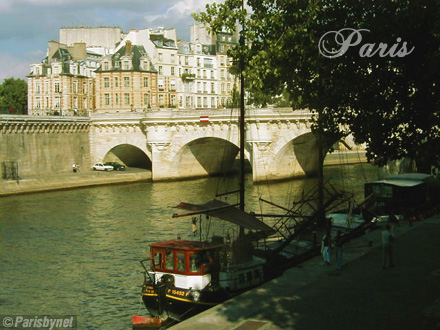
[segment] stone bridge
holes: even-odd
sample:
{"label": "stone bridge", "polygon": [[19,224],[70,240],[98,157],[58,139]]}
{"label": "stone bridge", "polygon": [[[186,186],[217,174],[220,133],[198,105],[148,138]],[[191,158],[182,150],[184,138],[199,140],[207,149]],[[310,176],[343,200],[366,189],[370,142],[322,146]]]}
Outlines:
{"label": "stone bridge", "polygon": [[[192,111],[160,110],[160,111],[102,114],[92,114],[88,117],[34,116],[22,116],[0,115],[0,160],[2,164],[16,163],[24,176],[49,175],[71,171],[71,163],[77,163],[84,169],[99,161],[119,161],[130,167],[136,167],[151,170],[153,180],[168,180],[208,176],[230,171],[237,168],[236,163],[239,141],[238,110]],[[246,111],[246,130],[245,155],[252,170],[254,181],[276,180],[300,176],[315,176],[318,168],[318,150],[316,140],[310,129],[311,121],[311,112],[300,110],[293,111],[289,109],[250,109]],[[203,115],[208,120],[201,120]]]}
{"label": "stone bridge", "polygon": [[[92,162],[117,160],[131,167],[140,167],[152,170],[152,180],[167,180],[214,175],[233,170],[239,146],[238,110],[228,110],[204,112],[163,110],[158,112],[107,114],[92,114],[90,118],[90,152]],[[246,132],[245,155],[251,166],[254,181],[275,180],[290,178],[294,176],[314,176],[318,171],[318,150],[316,140],[310,129],[312,113],[301,110],[293,111],[289,109],[258,109],[246,111]],[[203,120],[202,116],[208,116],[208,120]]]}

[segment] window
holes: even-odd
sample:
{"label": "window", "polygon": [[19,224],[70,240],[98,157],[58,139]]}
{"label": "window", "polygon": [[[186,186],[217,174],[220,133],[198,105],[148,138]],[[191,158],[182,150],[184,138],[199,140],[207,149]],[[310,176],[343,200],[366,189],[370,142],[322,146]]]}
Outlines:
{"label": "window", "polygon": [[115,87],[119,87],[119,78],[117,77],[115,77],[114,81],[114,85]]}
{"label": "window", "polygon": [[159,66],[158,69],[158,74],[163,74],[163,66]]}
{"label": "window", "polygon": [[36,82],[35,91],[36,89],[36,94],[40,94],[41,90],[40,82]]}
{"label": "window", "polygon": [[60,82],[56,82],[55,81],[54,86],[55,93],[60,93]]}
{"label": "window", "polygon": [[159,106],[164,106],[164,96],[165,95],[161,94],[159,96]]}
{"label": "window", "polygon": [[145,106],[149,106],[150,105],[149,100],[149,95],[148,93],[144,93],[144,104]]}
{"label": "window", "polygon": [[204,61],[204,67],[207,68],[213,68],[213,59],[209,58],[205,58]]}
{"label": "window", "polygon": [[227,83],[227,92],[229,93],[231,89],[230,84],[231,83]]}
{"label": "window", "polygon": [[225,85],[223,82],[221,85],[221,93],[225,93]]}
{"label": "window", "polygon": [[109,70],[109,62],[105,61],[103,67],[104,70]]}
{"label": "window", "polygon": [[49,92],[49,82],[46,82],[45,85],[45,93],[48,94]]}
{"label": "window", "polygon": [[171,80],[170,85],[171,90],[175,91],[176,89],[176,84],[175,80]]}
{"label": "window", "polygon": [[104,93],[104,105],[109,106],[110,104],[110,94],[106,93],[105,95]]}
{"label": "window", "polygon": [[199,257],[197,254],[191,253],[189,254],[189,258],[190,272],[200,272],[200,262]]}
{"label": "window", "polygon": [[224,69],[221,69],[220,74],[220,78],[223,80],[225,78]]}
{"label": "window", "polygon": [[189,59],[188,61],[188,56],[185,56],[185,65],[188,65]]}
{"label": "window", "polygon": [[158,60],[159,62],[163,62],[163,53],[158,53]]}
{"label": "window", "polygon": [[119,105],[119,94],[115,94],[115,105]]}
{"label": "window", "polygon": [[130,95],[129,93],[125,93],[124,96],[124,105],[130,105]]}
{"label": "window", "polygon": [[163,79],[158,79],[158,87],[159,89],[163,89],[164,88],[164,84]]}
{"label": "window", "polygon": [[145,60],[144,62],[143,60],[143,69],[145,70],[149,70],[149,62]]}
{"label": "window", "polygon": [[175,54],[171,54],[171,63],[175,63]]}
{"label": "window", "polygon": [[202,107],[201,101],[201,97],[197,97],[197,107],[200,108]]}
{"label": "window", "polygon": [[110,77],[104,77],[104,88],[108,88],[110,87],[109,78]]}
{"label": "window", "polygon": [[143,87],[148,87],[149,85],[148,77],[144,77],[143,80]]}
{"label": "window", "polygon": [[199,58],[197,58],[197,66],[200,67],[201,65],[201,59]]}
{"label": "window", "polygon": [[213,79],[214,79],[214,72],[212,69],[210,72],[210,78]]}
{"label": "window", "polygon": [[153,264],[155,270],[161,269],[162,263],[162,253],[160,252],[154,253]]}
{"label": "window", "polygon": [[37,109],[41,109],[41,102],[40,97],[37,97],[36,100],[36,107]]}
{"label": "window", "polygon": [[214,83],[211,83],[211,93],[214,94],[215,92]]}
{"label": "window", "polygon": [[55,108],[59,109],[60,107],[60,97],[58,96],[56,97],[55,98]]}
{"label": "window", "polygon": [[177,270],[183,272],[184,272],[186,268],[185,253],[182,252],[178,252],[177,255]]}
{"label": "window", "polygon": [[172,106],[175,106],[176,104],[176,95],[171,95],[171,97],[170,102]]}
{"label": "window", "polygon": [[130,87],[130,77],[124,77],[124,87]]}
{"label": "window", "polygon": [[175,67],[171,67],[171,75],[174,76],[175,74]]}
{"label": "window", "polygon": [[207,97],[204,97],[203,100],[203,107],[207,108],[208,106],[208,104]]}
{"label": "window", "polygon": [[129,70],[129,61],[123,61],[123,62],[122,66],[123,65],[122,69],[125,70]]}
{"label": "window", "polygon": [[206,93],[208,92],[207,85],[207,83],[205,82],[203,82],[203,92]]}
{"label": "window", "polygon": [[173,253],[169,252],[167,252],[166,257],[166,269],[169,270],[173,270],[174,268],[174,258]]}
{"label": "window", "polygon": [[216,107],[215,102],[215,98],[213,97],[211,97],[211,108],[215,108]]}

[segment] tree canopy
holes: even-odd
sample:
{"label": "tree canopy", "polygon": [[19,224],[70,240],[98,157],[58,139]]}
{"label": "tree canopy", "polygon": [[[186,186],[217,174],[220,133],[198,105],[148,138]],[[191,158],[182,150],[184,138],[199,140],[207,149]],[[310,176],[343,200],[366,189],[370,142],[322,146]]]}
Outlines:
{"label": "tree canopy", "polygon": [[24,80],[17,78],[6,78],[0,86],[0,108],[8,113],[13,114],[26,114],[28,105],[27,102],[27,84]]}
{"label": "tree canopy", "polygon": [[223,4],[207,5],[205,12],[193,15],[195,19],[210,26],[215,33],[225,29],[231,30],[238,24],[243,27],[241,33],[247,42],[245,46],[235,48],[230,54],[237,59],[244,55],[246,87],[254,96],[254,102],[259,102],[258,96],[270,95],[275,96],[287,91],[294,108],[307,108],[316,113],[315,128],[325,134],[353,134],[356,143],[367,143],[367,157],[378,164],[404,157],[417,158],[423,145],[428,147],[433,163],[440,150],[439,144],[432,141],[439,141],[440,63],[440,23],[438,19],[440,12],[440,2],[436,0],[396,0],[374,1],[350,0],[249,0],[244,8],[241,0],[225,0]]}

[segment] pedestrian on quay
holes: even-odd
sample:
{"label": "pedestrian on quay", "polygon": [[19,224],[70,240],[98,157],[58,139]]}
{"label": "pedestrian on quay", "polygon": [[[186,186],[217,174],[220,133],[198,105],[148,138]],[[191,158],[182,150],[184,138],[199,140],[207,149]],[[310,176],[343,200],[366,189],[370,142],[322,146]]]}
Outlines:
{"label": "pedestrian on quay", "polygon": [[76,173],[77,171],[77,167],[76,163],[73,163],[72,167],[73,173]]}
{"label": "pedestrian on quay", "polygon": [[385,269],[389,264],[389,267],[394,267],[393,250],[393,242],[394,238],[390,230],[390,226],[391,225],[387,224],[385,230],[382,231],[382,236],[383,256],[383,260],[382,269]]}
{"label": "pedestrian on quay", "polygon": [[342,244],[343,246],[342,239],[342,234],[341,230],[338,230],[334,241],[336,253],[336,266],[338,271],[342,269]]}
{"label": "pedestrian on quay", "polygon": [[331,239],[330,230],[327,230],[323,237],[321,245],[321,252],[326,266],[330,264],[330,257]]}
{"label": "pedestrian on quay", "polygon": [[397,218],[394,213],[395,212],[390,212],[390,214],[388,218],[388,220],[390,227],[390,231],[391,235],[395,235],[395,228],[398,222]]}

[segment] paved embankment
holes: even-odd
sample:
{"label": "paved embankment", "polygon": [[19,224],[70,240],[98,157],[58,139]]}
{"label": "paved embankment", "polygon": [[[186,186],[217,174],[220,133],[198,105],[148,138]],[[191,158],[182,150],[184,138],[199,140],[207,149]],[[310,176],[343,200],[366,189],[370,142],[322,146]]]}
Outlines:
{"label": "paved embankment", "polygon": [[410,225],[404,222],[396,230],[395,251],[396,267],[382,270],[381,229],[376,229],[344,245],[344,266],[341,272],[336,271],[334,265],[324,266],[321,257],[317,257],[287,271],[280,277],[276,279],[172,327],[173,330],[186,329],[196,330],[215,329],[229,329],[242,330],[293,329],[308,330],[323,329],[328,330],[401,329],[440,329],[440,215]]}
{"label": "paved embankment", "polygon": [[151,180],[151,171],[131,168],[125,171],[112,171],[108,172],[102,171],[82,170],[76,173],[68,173],[36,177],[23,178],[17,181],[9,180],[0,180],[0,196],[15,194],[29,193],[46,191],[67,189],[100,185],[138,182]]}

